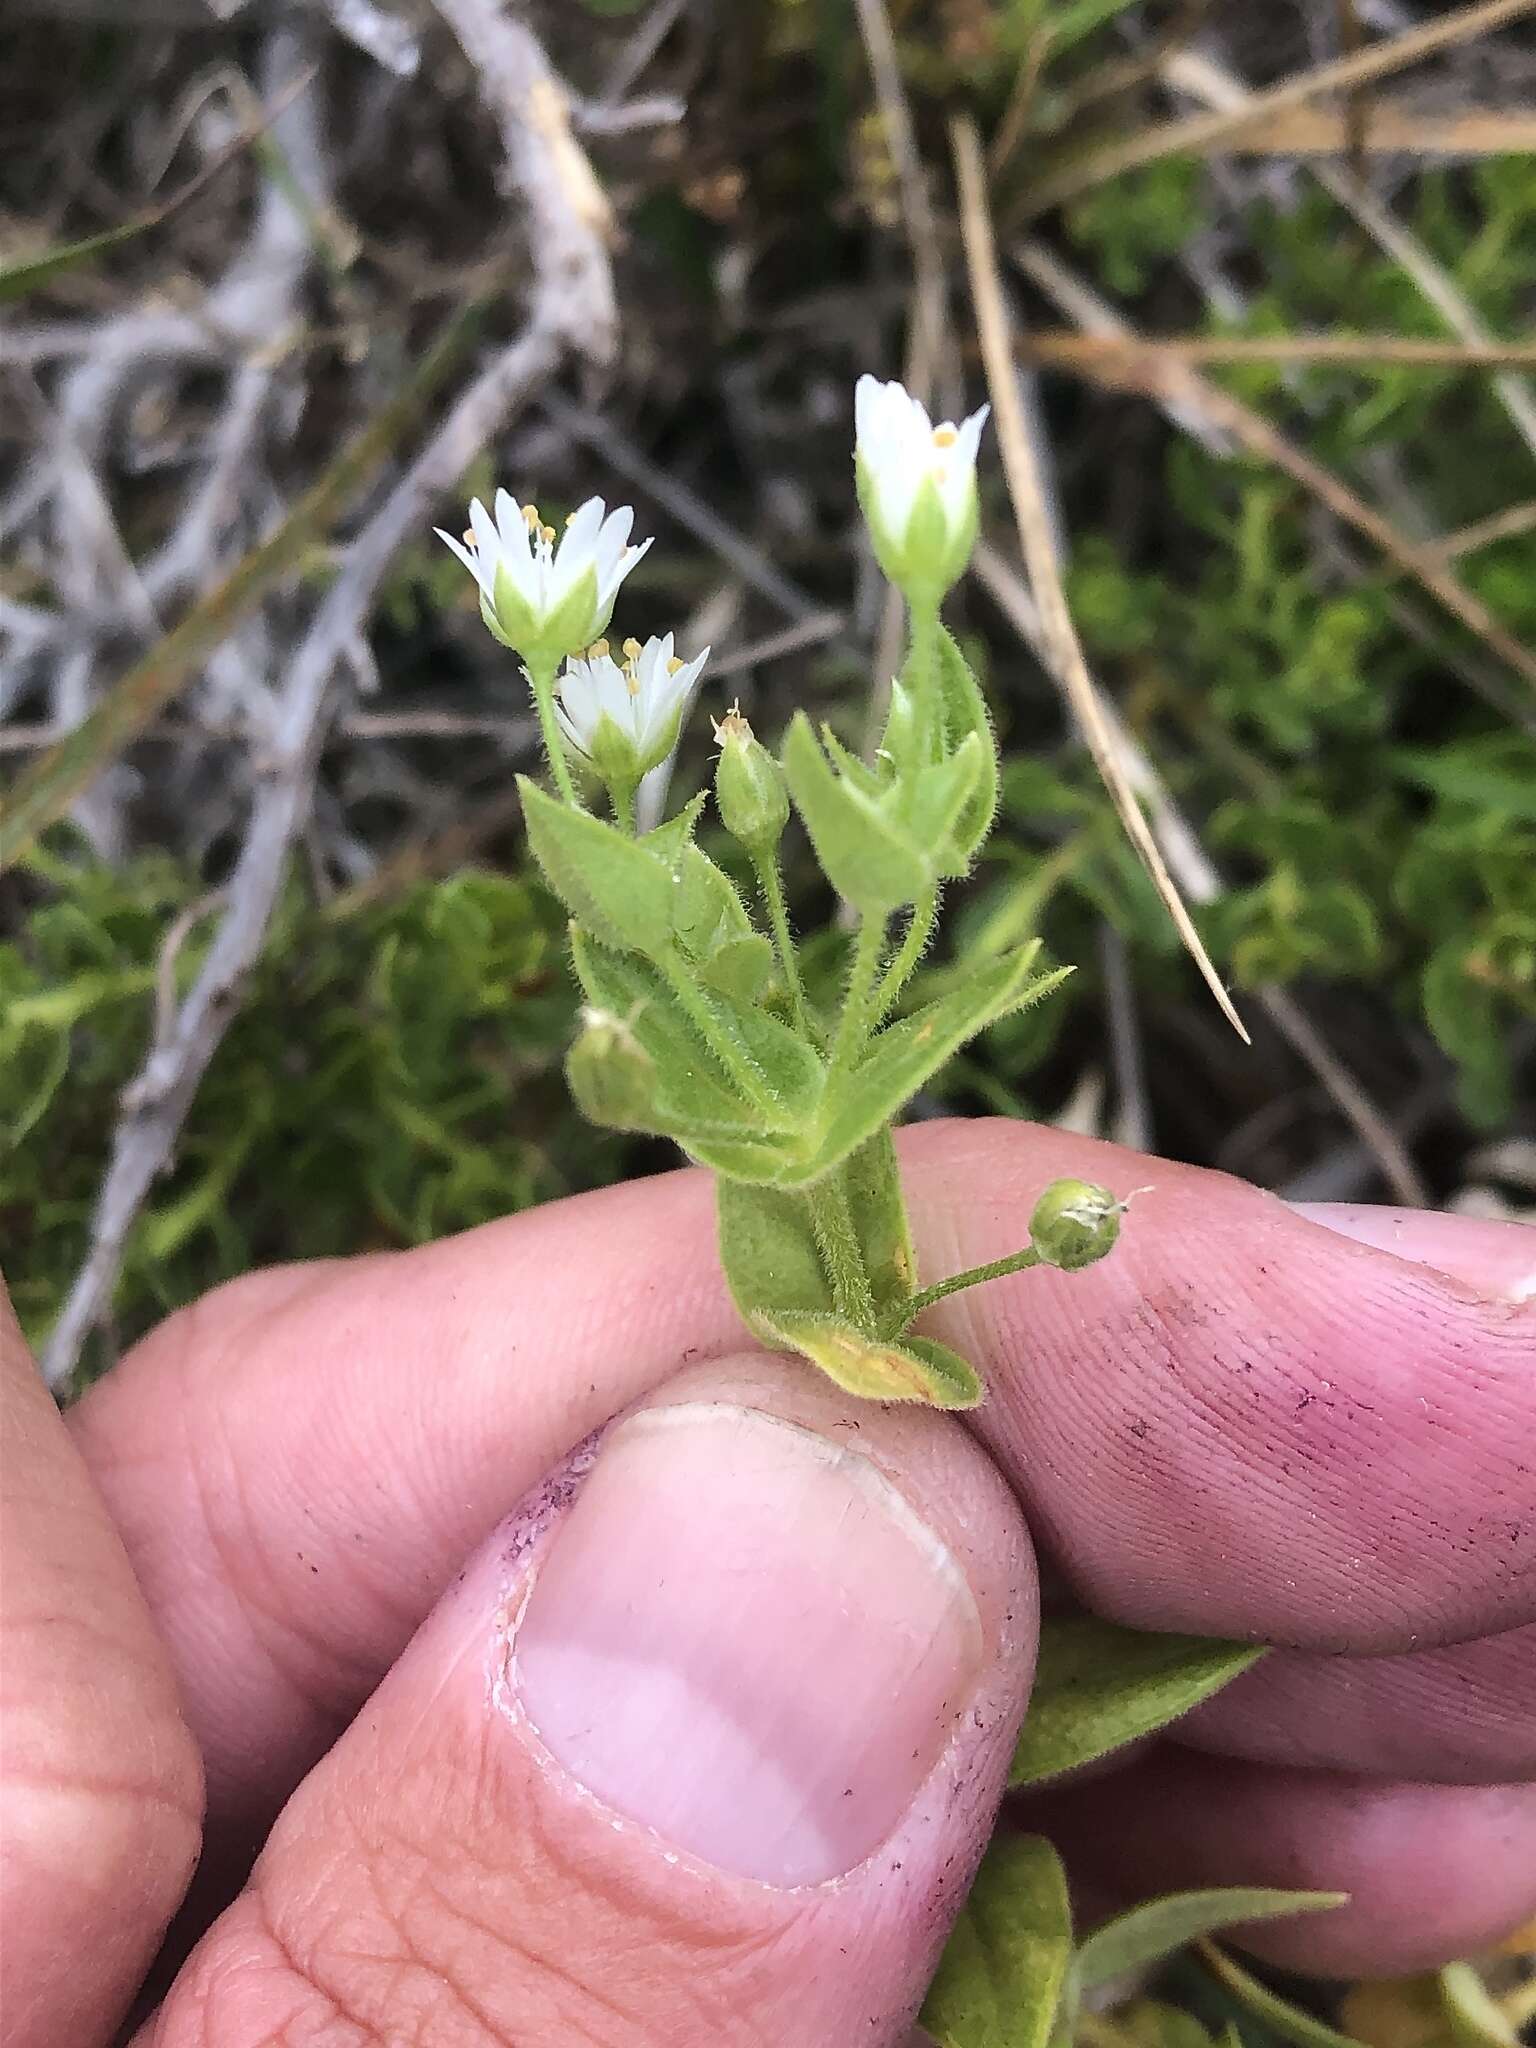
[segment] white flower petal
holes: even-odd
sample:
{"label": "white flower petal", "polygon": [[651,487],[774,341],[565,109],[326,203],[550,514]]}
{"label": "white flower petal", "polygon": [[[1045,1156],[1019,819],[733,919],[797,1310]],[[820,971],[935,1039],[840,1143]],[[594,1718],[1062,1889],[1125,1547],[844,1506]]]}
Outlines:
{"label": "white flower petal", "polygon": [[635,568],[652,544],[652,537],[624,552],[605,580],[599,580],[599,598],[600,608],[605,609],[610,606],[617,591],[626,576]]}
{"label": "white flower petal", "polygon": [[462,541],[443,529],[433,529],[436,534],[452,551],[475,578],[479,582],[479,572],[475,554]]}

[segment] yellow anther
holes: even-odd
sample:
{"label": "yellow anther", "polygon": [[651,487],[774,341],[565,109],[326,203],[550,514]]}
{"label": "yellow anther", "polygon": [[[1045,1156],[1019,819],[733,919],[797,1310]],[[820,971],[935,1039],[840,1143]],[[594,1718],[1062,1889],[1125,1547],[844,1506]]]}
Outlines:
{"label": "yellow anther", "polygon": [[685,665],[681,659],[674,656],[668,660],[667,667],[669,675],[676,675]]}
{"label": "yellow anther", "polygon": [[540,525],[540,517],[536,506],[531,503],[522,507],[521,515],[525,525],[530,533],[538,532]]}
{"label": "yellow anther", "polygon": [[604,638],[600,638],[591,644],[587,651],[587,658],[594,660],[607,657],[610,651],[608,641]]}
{"label": "yellow anther", "polygon": [[544,525],[539,528],[539,538],[546,546],[552,546],[556,538],[555,530],[552,526]]}
{"label": "yellow anther", "polygon": [[641,643],[631,635],[622,644],[622,650],[627,660],[632,662],[638,659],[642,651]]}
{"label": "yellow anther", "polygon": [[951,425],[945,424],[934,429],[932,438],[935,446],[941,448],[947,448],[955,445],[958,439],[957,430]]}
{"label": "yellow anther", "polygon": [[479,545],[473,527],[465,529],[462,535],[463,542],[468,549],[475,551]]}

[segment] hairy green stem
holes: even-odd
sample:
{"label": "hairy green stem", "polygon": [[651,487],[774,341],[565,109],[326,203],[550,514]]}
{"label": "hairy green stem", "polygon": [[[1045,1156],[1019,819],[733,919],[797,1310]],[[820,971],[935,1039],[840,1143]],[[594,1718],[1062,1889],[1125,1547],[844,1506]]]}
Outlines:
{"label": "hairy green stem", "polygon": [[812,1039],[808,1012],[797,952],[789,923],[785,896],[776,858],[772,852],[753,851],[752,859],[785,981],[791,998],[796,1026],[808,1041]]}
{"label": "hairy green stem", "polygon": [[936,603],[912,606],[910,617],[911,641],[906,668],[917,703],[919,740],[919,760],[925,764],[937,760],[941,751],[941,709],[939,698],[937,663],[939,612]]}
{"label": "hairy green stem", "polygon": [[635,798],[636,784],[615,781],[609,785],[609,794],[615,822],[620,829],[631,836],[635,835]]}
{"label": "hairy green stem", "polygon": [[831,1057],[830,1078],[846,1074],[862,1051],[876,1020],[874,996],[885,940],[885,915],[872,917],[866,914],[860,922],[853,962]]}
{"label": "hairy green stem", "polygon": [[805,1191],[812,1227],[839,1313],[863,1331],[871,1331],[875,1320],[873,1296],[861,1246],[852,1217],[841,1169],[837,1169]]}
{"label": "hairy green stem", "polygon": [[562,800],[572,808],[580,808],[579,800],[570,772],[554,706],[554,687],[560,664],[556,663],[527,664],[544,748],[552,776]]}
{"label": "hairy green stem", "polygon": [[875,1016],[877,1022],[885,1018],[920,960],[933,933],[938,914],[939,892],[935,884],[915,906],[901,945],[881,980],[875,998]]}
{"label": "hairy green stem", "polygon": [[922,1290],[900,1305],[900,1320],[894,1335],[903,1330],[926,1309],[946,1297],[994,1279],[1031,1268],[1041,1263],[1039,1253],[1031,1246],[1019,1252],[990,1263],[964,1270]]}

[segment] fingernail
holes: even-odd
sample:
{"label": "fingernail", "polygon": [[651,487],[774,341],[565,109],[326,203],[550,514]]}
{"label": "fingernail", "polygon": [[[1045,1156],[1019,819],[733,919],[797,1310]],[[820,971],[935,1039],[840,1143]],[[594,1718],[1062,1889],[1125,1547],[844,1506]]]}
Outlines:
{"label": "fingernail", "polygon": [[616,1429],[539,1565],[515,1640],[516,1685],[530,1724],[553,1757],[598,1799],[683,1851],[731,1873],[783,1887],[821,1883],[859,1864],[895,1829],[935,1762],[984,1662],[983,1630],[969,1585],[952,1554],[869,1458],[803,1427],[734,1404],[692,1403],[645,1411]]}
{"label": "fingernail", "polygon": [[1342,1203],[1298,1202],[1289,1205],[1300,1215],[1354,1241],[1436,1269],[1467,1284],[1492,1299],[1519,1303],[1536,1298],[1536,1231],[1527,1223],[1492,1220],[1450,1213]]}

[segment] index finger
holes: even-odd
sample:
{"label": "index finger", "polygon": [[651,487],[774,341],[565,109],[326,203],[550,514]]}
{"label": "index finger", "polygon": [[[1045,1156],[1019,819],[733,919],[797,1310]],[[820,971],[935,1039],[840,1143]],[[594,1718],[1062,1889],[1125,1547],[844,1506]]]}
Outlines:
{"label": "index finger", "polygon": [[[1021,1492],[1035,1527],[1100,1611],[1143,1625],[1373,1651],[1474,1635],[1536,1619],[1535,1307],[1498,1299],[1392,1253],[1352,1242],[1236,1180],[1033,1127],[989,1122],[922,1126],[903,1135],[903,1157],[926,1274],[943,1274],[1018,1247],[1041,1187],[1069,1172],[1127,1191],[1145,1184],[1114,1256],[1084,1273],[1029,1272],[951,1302],[943,1332],[976,1359],[992,1390],[975,1423]],[[114,1510],[174,1654],[207,1752],[215,1809],[262,1812],[349,1719],[473,1545],[580,1437],[686,1363],[740,1348],[740,1326],[718,1275],[708,1177],[684,1171],[558,1204],[410,1253],[250,1277],[170,1321],[79,1406],[74,1429]]]}

